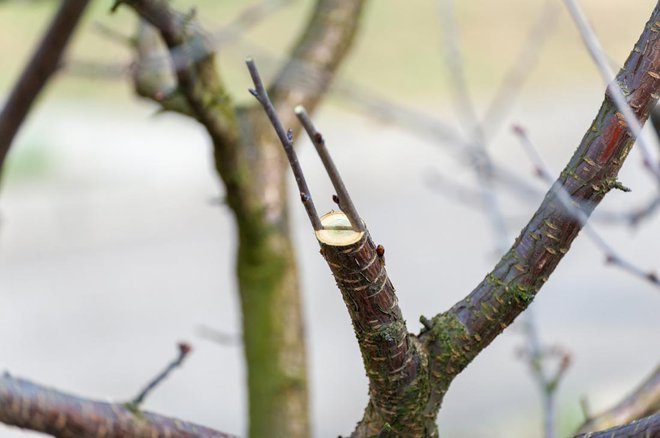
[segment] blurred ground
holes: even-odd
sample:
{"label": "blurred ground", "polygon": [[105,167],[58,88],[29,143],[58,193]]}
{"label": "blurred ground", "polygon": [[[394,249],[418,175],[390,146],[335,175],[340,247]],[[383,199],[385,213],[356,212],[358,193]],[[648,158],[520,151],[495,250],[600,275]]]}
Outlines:
{"label": "blurred ground", "polygon": [[[144,408],[243,434],[246,414],[242,355],[239,346],[219,346],[195,336],[195,328],[202,323],[235,334],[240,325],[232,267],[234,239],[232,218],[216,201],[223,194],[211,168],[207,138],[196,124],[174,115],[153,116],[154,106],[133,100],[126,83],[62,76],[52,87],[17,139],[0,197],[0,370],[93,398],[127,400],[174,355],[177,339],[192,339],[196,350],[190,361],[149,399]],[[418,330],[417,316],[444,310],[476,286],[497,258],[488,221],[482,213],[448,199],[425,185],[424,176],[432,168],[470,184],[471,171],[457,163],[437,144],[349,110],[345,102],[334,99],[318,113],[317,123],[326,136],[353,196],[375,239],[385,246],[388,268],[412,332]],[[567,435],[580,420],[578,398],[588,394],[595,411],[620,398],[657,364],[658,356],[657,290],[602,263],[603,257],[586,238],[580,236],[535,303],[543,340],[569,348],[575,361],[560,390],[561,430]],[[449,103],[434,1],[413,0],[405,3],[378,1],[371,4],[359,44],[342,76],[455,124]],[[366,404],[366,380],[347,314],[299,205],[291,204],[304,284],[315,434],[321,438],[350,432]],[[557,26],[510,119],[525,124],[551,167],[558,172],[574,149],[599,106],[603,88],[563,9]],[[496,436],[520,437],[539,436],[539,399],[526,368],[513,355],[522,338],[514,326],[495,342],[454,382],[440,414],[443,436],[463,438]],[[470,83],[481,109],[514,56],[541,3],[510,0],[503,2],[461,2],[460,11]],[[7,91],[35,38],[52,2],[17,2],[0,3],[0,94]],[[586,1],[584,6],[612,59],[620,63],[638,35],[654,2]],[[129,31],[133,23],[129,12],[120,10],[116,18],[105,16],[108,5],[100,1],[80,33],[72,58],[126,63],[127,51],[93,35],[91,28],[95,19]],[[658,267],[660,216],[636,231],[600,226],[609,242],[645,268]],[[287,45],[304,11],[291,6],[248,34],[247,39],[276,54]],[[610,193],[601,209],[625,210],[653,192],[634,151],[620,177],[633,194]],[[514,138],[503,128],[490,146],[497,159],[522,176],[531,175],[531,168]],[[321,211],[331,208],[329,185],[308,143],[301,143],[300,157]],[[237,45],[221,50],[223,71],[237,99],[248,85],[242,62],[246,50]],[[210,29],[217,28],[246,2],[195,2]],[[522,204],[503,196],[512,239],[541,199]],[[0,426],[1,437],[22,437],[30,434]]]}

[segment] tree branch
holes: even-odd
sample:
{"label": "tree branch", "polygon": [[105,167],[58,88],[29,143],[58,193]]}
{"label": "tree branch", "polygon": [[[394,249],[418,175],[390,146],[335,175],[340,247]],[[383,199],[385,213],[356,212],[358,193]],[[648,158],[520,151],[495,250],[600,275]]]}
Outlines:
{"label": "tree branch", "polygon": [[632,422],[632,423],[596,432],[583,433],[574,437],[575,438],[652,438],[660,435],[660,413]]}
{"label": "tree branch", "polygon": [[269,90],[269,94],[280,113],[288,116],[297,104],[303,105],[311,114],[327,90],[331,81],[350,47],[357,32],[362,11],[367,0],[317,0],[312,16],[295,47],[290,58],[278,74]]}
{"label": "tree branch", "polygon": [[85,399],[64,393],[4,374],[0,378],[0,421],[8,425],[24,428],[53,435],[62,438],[104,437],[109,438],[164,436],[175,438],[229,438],[234,436],[199,425],[147,412],[132,410],[123,405]]}
{"label": "tree branch", "polygon": [[4,162],[12,142],[21,125],[38,95],[50,78],[57,70],[63,53],[84,11],[90,0],[64,0],[55,15],[50,25],[28,63],[25,67],[0,113],[0,171],[2,170]]}
{"label": "tree branch", "polygon": [[612,427],[633,421],[660,411],[660,364],[634,391],[616,405],[594,417],[588,418],[578,429],[577,433],[585,433]]}
{"label": "tree branch", "polygon": [[[560,189],[569,193],[573,203],[588,216],[609,190],[617,184],[616,176],[634,142],[634,138],[608,92],[601,108],[574,155],[512,247],[476,289],[446,312],[435,316],[420,337],[429,350],[431,369],[433,375],[431,404],[438,408],[452,380],[528,306],[569,248],[583,225],[565,208],[558,195]],[[644,123],[657,100],[660,87],[660,28],[660,5],[656,5],[651,17],[638,41],[617,78],[617,82],[627,93],[626,97],[640,123]]]}

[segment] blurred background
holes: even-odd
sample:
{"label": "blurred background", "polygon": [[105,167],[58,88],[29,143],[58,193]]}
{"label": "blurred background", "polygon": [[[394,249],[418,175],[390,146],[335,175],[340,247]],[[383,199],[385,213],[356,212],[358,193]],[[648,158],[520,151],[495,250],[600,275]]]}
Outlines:
{"label": "blurred background", "polygon": [[[110,15],[111,1],[95,1],[88,12],[66,57],[66,66],[50,84],[20,132],[8,158],[0,194],[0,370],[89,398],[128,401],[175,353],[176,340],[189,340],[195,351],[187,363],[149,398],[143,408],[239,434],[246,433],[246,394],[242,351],[238,341],[222,345],[200,336],[200,327],[211,327],[233,339],[241,333],[234,270],[234,224],[212,166],[210,144],[202,127],[180,115],[158,113],[155,105],[134,96],[126,70],[132,59],[131,49],[102,31],[105,26],[130,37],[136,27],[135,15],[125,7]],[[314,117],[376,242],[385,245],[388,268],[411,332],[419,331],[418,317],[445,310],[475,287],[500,256],[488,214],[470,201],[469,190],[478,190],[473,171],[458,149],[433,134],[431,119],[461,131],[454,105],[438,4],[433,0],[379,0],[370,2],[358,40],[331,93]],[[600,106],[605,87],[561,1],[504,0],[497,2],[457,2],[456,12],[467,83],[479,115],[484,114],[529,39],[539,37],[520,77],[494,112],[501,119],[488,137],[492,158],[537,190],[497,190],[511,242],[535,210],[546,189],[510,128],[512,122],[524,126],[555,176],[564,167]],[[558,392],[559,431],[568,436],[583,420],[579,399],[587,397],[595,413],[621,399],[658,364],[660,333],[658,291],[652,285],[604,263],[603,251],[581,235],[535,301],[534,311],[542,342],[570,351],[571,363]],[[291,210],[304,290],[314,433],[320,438],[351,432],[367,402],[367,381],[348,315],[300,204],[292,201]],[[520,324],[513,324],[453,382],[438,419],[443,437],[541,436],[541,398],[524,361],[515,354],[525,342]],[[219,66],[234,99],[247,102],[249,81],[243,58],[254,55],[266,79],[273,75],[309,14],[313,1],[289,1],[250,29],[241,29],[219,48]],[[8,93],[59,2],[54,1],[0,0],[0,100]],[[583,0],[582,5],[614,66],[621,66],[655,4],[654,0]],[[616,251],[646,270],[659,269],[660,213],[634,226],[593,223]],[[633,192],[612,191],[598,209],[628,213],[654,194],[654,187],[634,149],[619,177]],[[173,5],[182,11],[194,6],[206,30],[221,31],[251,1],[173,0]],[[309,142],[299,141],[299,155],[320,211],[330,210],[332,189]],[[37,436],[0,425],[1,437]],[[407,110],[425,114],[406,124]]]}

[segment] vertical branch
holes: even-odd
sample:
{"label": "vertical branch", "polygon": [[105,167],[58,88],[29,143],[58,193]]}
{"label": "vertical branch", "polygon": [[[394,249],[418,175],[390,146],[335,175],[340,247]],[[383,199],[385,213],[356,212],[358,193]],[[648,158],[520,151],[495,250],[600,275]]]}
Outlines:
{"label": "vertical branch", "polygon": [[13,140],[36,98],[51,77],[58,69],[62,55],[84,11],[90,0],[63,0],[50,25],[28,63],[25,67],[0,113],[0,173]]}

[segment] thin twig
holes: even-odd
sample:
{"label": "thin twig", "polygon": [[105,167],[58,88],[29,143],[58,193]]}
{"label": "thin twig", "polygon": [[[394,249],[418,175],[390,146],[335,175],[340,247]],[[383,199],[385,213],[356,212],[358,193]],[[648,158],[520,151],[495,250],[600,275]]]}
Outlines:
{"label": "thin twig", "polygon": [[323,228],[318,215],[303,173],[293,146],[293,139],[290,131],[286,132],[268,95],[253,59],[248,57],[246,64],[256,89],[249,89],[250,93],[254,96],[264,109],[284,149],[295,177],[299,190],[301,199],[314,230],[317,231]]}
{"label": "thin twig", "polygon": [[182,342],[178,344],[178,354],[176,358],[166,366],[167,367],[156,376],[142,389],[138,395],[125,405],[130,409],[137,410],[148,395],[169,376],[169,374],[177,368],[181,367],[187,357],[192,350],[191,346],[186,343]]}
{"label": "thin twig", "polygon": [[314,145],[319,156],[334,187],[338,197],[340,209],[345,213],[351,224],[353,230],[358,231],[364,231],[364,225],[347,190],[339,172],[334,163],[334,162],[327,149],[324,138],[321,133],[317,131],[313,123],[309,117],[304,107],[299,105],[294,111]]}
{"label": "thin twig", "polygon": [[[610,67],[608,59],[603,50],[597,37],[588,22],[577,1],[578,0],[563,0],[572,17],[579,31],[583,41],[596,65],[603,80],[607,86],[609,94],[613,99],[618,109],[622,114],[628,127],[631,131],[634,138],[636,138],[639,149],[644,161],[644,165],[655,177],[660,190],[660,169],[657,163],[654,162],[648,138],[642,130],[642,126],[628,103],[619,84],[615,79],[614,73]],[[657,136],[654,131],[649,136],[657,149],[659,144]]]}

